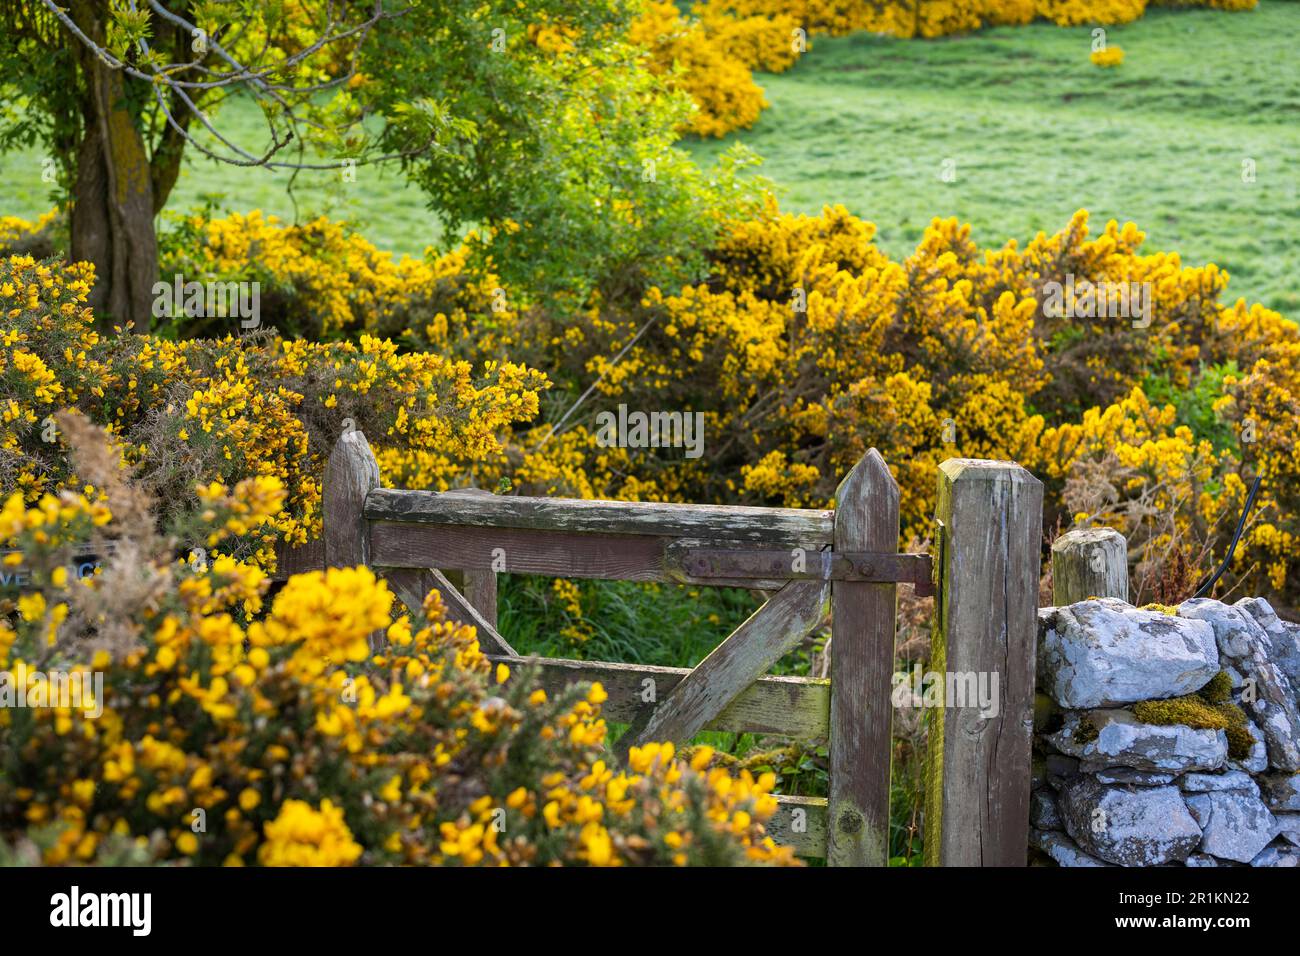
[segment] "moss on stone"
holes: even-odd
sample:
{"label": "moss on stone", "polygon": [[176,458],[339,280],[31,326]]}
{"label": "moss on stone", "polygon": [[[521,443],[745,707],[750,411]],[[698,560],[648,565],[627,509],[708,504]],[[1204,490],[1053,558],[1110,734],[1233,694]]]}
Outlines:
{"label": "moss on stone", "polygon": [[1098,728],[1087,715],[1081,716],[1075,729],[1073,735],[1075,741],[1081,744],[1085,744],[1094,741],[1098,738],[1099,734]]}
{"label": "moss on stone", "polygon": [[[1165,726],[1179,724],[1196,729],[1224,730],[1229,744],[1229,756],[1237,760],[1247,759],[1255,740],[1246,727],[1247,717],[1239,707],[1227,701],[1213,702],[1202,696],[1203,692],[1175,698],[1143,701],[1133,705],[1133,714],[1143,723]],[[1210,684],[1227,675],[1220,673]]]}
{"label": "moss on stone", "polygon": [[1228,702],[1230,698],[1232,687],[1232,680],[1226,671],[1220,671],[1204,686],[1195,693],[1208,703],[1217,705]]}
{"label": "moss on stone", "polygon": [[[1229,746],[1229,756],[1235,760],[1245,760],[1249,758],[1250,753],[1256,742],[1255,738],[1244,725],[1244,713],[1243,716],[1243,724],[1229,726],[1225,731]],[[1222,705],[1228,707],[1232,707],[1235,705]]]}
{"label": "moss on stone", "polygon": [[1178,607],[1155,603],[1151,603],[1141,607],[1140,610],[1144,610],[1157,611],[1164,614],[1172,616],[1178,616]]}
{"label": "moss on stone", "polygon": [[1133,706],[1133,713],[1143,723],[1165,726],[1179,724],[1199,729],[1227,730],[1228,720],[1201,697],[1194,694],[1175,698],[1142,701]]}

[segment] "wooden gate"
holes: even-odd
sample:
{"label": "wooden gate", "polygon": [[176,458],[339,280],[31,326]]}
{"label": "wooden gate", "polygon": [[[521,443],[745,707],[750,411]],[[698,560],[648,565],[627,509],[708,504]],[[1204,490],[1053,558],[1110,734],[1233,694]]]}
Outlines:
{"label": "wooden gate", "polygon": [[[517,674],[536,666],[548,690],[579,681],[600,681],[609,695],[603,710],[609,719],[631,723],[615,750],[661,739],[684,743],[703,729],[780,735],[804,741],[827,740],[829,747],[829,798],[778,797],[780,808],[768,828],[776,840],[832,865],[885,865],[888,853],[892,702],[897,582],[910,581],[921,594],[934,593],[930,555],[898,553],[900,492],[884,461],[873,448],[837,487],[835,511],[504,496],[473,490],[437,492],[380,489],[378,465],[362,433],[345,433],[331,453],[325,477],[322,542],[283,553],[277,577],[323,567],[367,565],[379,572],[407,607],[417,611],[429,590],[439,589],[451,617],[476,626],[483,650]],[[519,656],[496,629],[496,572],[750,588],[771,592],[767,601],[693,669]],[[964,807],[971,795],[939,790],[941,803],[928,814],[962,829],[948,836],[952,848],[989,838],[995,830],[1012,860],[1027,835],[1028,749],[1017,738],[1002,754],[1012,769],[998,787],[1025,786],[1024,812],[1013,806],[1010,819],[971,826]],[[831,680],[770,676],[766,671],[830,615],[832,630]],[[942,781],[944,768],[968,759],[969,743],[939,729],[939,753],[930,755],[932,781]],[[1032,712],[1032,636],[1028,684],[1005,694]],[[941,640],[950,653],[977,643],[995,657],[998,640]],[[458,588],[443,572],[460,572]],[[1014,643],[1024,645],[1022,619]],[[1013,769],[1023,755],[1024,773]]]}

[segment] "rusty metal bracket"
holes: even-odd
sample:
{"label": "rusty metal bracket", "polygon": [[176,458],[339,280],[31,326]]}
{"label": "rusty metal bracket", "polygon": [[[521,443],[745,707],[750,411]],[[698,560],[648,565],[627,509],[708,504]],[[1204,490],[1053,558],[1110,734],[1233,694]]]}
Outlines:
{"label": "rusty metal bracket", "polygon": [[889,553],[786,550],[763,550],[691,547],[681,549],[672,554],[676,564],[687,574],[695,578],[821,580],[881,583],[911,583],[919,597],[934,594],[932,558],[928,553]]}

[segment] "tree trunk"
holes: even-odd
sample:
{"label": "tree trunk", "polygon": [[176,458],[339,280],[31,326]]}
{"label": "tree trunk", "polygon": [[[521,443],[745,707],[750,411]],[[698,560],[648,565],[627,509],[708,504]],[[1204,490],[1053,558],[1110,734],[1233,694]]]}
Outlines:
{"label": "tree trunk", "polygon": [[[84,120],[71,217],[71,258],[93,262],[97,279],[89,300],[102,328],[133,322],[137,331],[148,331],[151,324],[154,282],[158,281],[158,255],[154,219],[154,202],[150,161],[126,99],[124,74],[109,67],[90,50],[82,47],[78,53],[84,85],[83,112]],[[74,20],[97,43],[104,44],[104,23],[89,0],[80,0],[72,5]]]}
{"label": "tree trunk", "polygon": [[93,109],[87,108],[85,112],[84,131],[77,152],[76,176],[73,186],[73,200],[70,215],[70,253],[73,261],[89,261],[96,266],[96,281],[90,291],[88,302],[102,326],[107,319],[111,270],[111,233],[106,202],[107,190],[107,175],[103,156],[102,139]]}

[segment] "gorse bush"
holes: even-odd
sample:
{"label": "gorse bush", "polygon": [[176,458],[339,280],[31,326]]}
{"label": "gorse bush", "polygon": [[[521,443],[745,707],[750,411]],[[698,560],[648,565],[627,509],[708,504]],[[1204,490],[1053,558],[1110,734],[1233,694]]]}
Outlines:
{"label": "gorse bush", "polygon": [[67,218],[55,208],[32,221],[15,216],[0,216],[0,255],[27,254],[37,258],[47,258],[55,255],[58,250],[67,247]]}
{"label": "gorse bush", "polygon": [[[942,0],[933,3],[926,0],[748,0],[709,0],[705,7],[740,17],[765,16],[771,17],[792,16],[798,25],[811,32],[840,36],[859,31],[883,33],[903,38],[930,38],[978,29],[983,26],[1022,25],[1041,18],[1061,26],[1124,24],[1142,17],[1149,0]],[[1231,11],[1253,9],[1258,0],[1156,0],[1150,6],[1202,6]]]}
{"label": "gorse bush", "polygon": [[[160,255],[164,282],[179,274],[185,279],[259,282],[261,323],[289,336],[322,339],[354,337],[360,332],[398,339],[417,318],[447,312],[486,315],[510,310],[500,278],[490,271],[477,270],[472,280],[467,269],[468,250],[463,246],[443,256],[430,249],[425,259],[395,258],[344,225],[321,216],[298,226],[256,212],[214,218],[199,214],[173,217],[175,228],[162,236]],[[169,318],[188,337],[207,335],[221,337],[239,329],[235,319],[178,314]]]}
{"label": "gorse bush", "polygon": [[[192,507],[194,486],[261,476],[281,482],[285,504],[273,519],[240,542],[241,556],[257,551],[265,562],[276,539],[299,544],[319,535],[323,459],[342,430],[351,425],[371,436],[391,473],[402,479],[415,469],[436,485],[459,480],[477,459],[499,452],[512,424],[535,418],[546,376],[516,364],[488,362],[476,375],[469,363],[433,354],[399,351],[391,341],[360,334],[356,342],[319,343],[264,335],[176,341],[122,331],[101,335],[84,303],[91,277],[88,265],[42,265],[25,256],[0,260],[0,311],[3,315],[5,351],[0,360],[0,486],[21,491],[28,504],[61,489],[81,490],[87,480],[72,470],[65,443],[51,417],[60,410],[76,407],[114,432],[124,462],[133,467],[146,490],[171,511]],[[319,290],[309,287],[304,298],[310,302]]]}
{"label": "gorse bush", "polygon": [[[933,467],[951,454],[1019,459],[1051,482],[1049,522],[1078,518],[1115,524],[1154,556],[1175,542],[1193,553],[1222,546],[1253,473],[1267,480],[1237,565],[1263,587],[1284,590],[1295,532],[1297,452],[1290,427],[1298,399],[1296,326],[1261,306],[1219,305],[1228,277],[1214,266],[1187,269],[1174,254],[1141,255],[1142,232],[1113,224],[1090,240],[1084,213],[1055,236],[981,252],[954,220],[932,224],[912,258],[895,263],[873,246],[873,226],[836,209],[817,217],[789,216],[771,208],[760,218],[733,223],[712,253],[712,279],[671,293],[652,286],[634,306],[592,308],[581,325],[509,289],[511,308],[495,312],[483,280],[457,273],[454,253],[420,279],[427,291],[392,307],[410,323],[404,337],[426,351],[406,353],[362,334],[359,346],[228,339],[180,344],[97,335],[53,298],[28,334],[18,316],[6,375],[11,479],[32,497],[66,479],[57,443],[42,442],[39,424],[53,410],[122,390],[112,418],[151,486],[179,494],[177,480],[231,480],[251,473],[276,473],[290,490],[288,510],[268,530],[300,542],[317,528],[321,455],[348,416],[375,438],[386,483],[442,489],[469,480],[488,488],[505,482],[540,493],[651,499],[754,501],[799,505],[826,503],[842,473],[871,445],[882,449],[903,487],[905,534],[923,535],[933,504]],[[695,409],[704,412],[709,453],[695,460],[597,444],[591,414],[621,402],[633,408]],[[1056,314],[1043,306],[1047,283],[1136,284],[1151,289],[1147,328],[1133,328],[1133,319]],[[536,415],[544,380],[506,358],[549,369],[565,395],[552,418],[603,373],[595,398],[560,430],[514,431]],[[236,375],[277,384],[252,396],[236,384]],[[403,378],[415,367],[430,373],[423,390]],[[304,261],[311,261],[310,241],[294,236]],[[469,369],[490,369],[488,381],[475,385]],[[441,407],[427,390],[457,397]],[[244,275],[233,257],[227,275]],[[617,364],[610,361],[641,333]],[[385,286],[366,287],[361,302]]]}
{"label": "gorse bush", "polygon": [[[548,371],[570,401],[598,381],[585,407],[552,436],[550,425],[523,434],[502,463],[511,482],[537,493],[656,500],[737,501],[804,506],[827,505],[839,480],[870,446],[881,450],[901,484],[904,539],[928,534],[937,464],[951,456],[1017,459],[1049,481],[1047,526],[1076,520],[1114,525],[1126,533],[1145,562],[1161,562],[1172,548],[1201,563],[1211,551],[1221,556],[1252,477],[1267,479],[1234,567],[1258,590],[1293,588],[1297,448],[1289,421],[1297,414],[1297,325],[1258,305],[1221,305],[1229,277],[1214,265],[1186,267],[1175,253],[1142,254],[1143,232],[1112,222],[1093,238],[1082,210],[1060,233],[982,250],[955,219],[931,223],[913,256],[898,263],[872,244],[873,226],[837,207],[814,217],[782,214],[773,206],[758,218],[734,222],[711,253],[712,274],[706,282],[674,291],[650,288],[638,305],[592,310],[588,323],[574,324],[540,306],[519,310],[516,329],[494,329],[494,348]],[[607,447],[597,440],[594,415],[620,404],[632,409],[682,409],[704,414],[706,445],[696,460],[655,449]],[[473,355],[473,328],[449,328],[427,347]],[[1129,315],[1096,307],[1097,293],[1133,292]],[[1177,402],[1153,403],[1148,394],[1184,396]]]}
{"label": "gorse bush", "polygon": [[[689,95],[697,109],[682,126],[683,131],[706,137],[720,137],[752,126],[768,104],[752,71],[779,73],[788,69],[811,47],[810,34],[843,35],[863,31],[905,38],[933,38],[976,30],[986,26],[1025,25],[1038,18],[1063,26],[1124,24],[1143,17],[1149,0],[887,0],[711,0],[693,5],[686,14],[675,3],[648,0],[628,29],[628,41],[649,51],[649,70],[665,78],[669,87]],[[1167,0],[1166,6],[1208,6],[1225,10],[1251,10],[1258,0]],[[1093,56],[1098,65],[1114,66],[1123,55],[1100,51]]]}
{"label": "gorse bush", "polygon": [[[184,501],[186,484],[268,473],[285,483],[288,506],[261,534],[300,543],[318,529],[321,458],[349,417],[375,441],[385,484],[441,490],[461,484],[583,497],[826,505],[839,479],[870,446],[881,450],[901,485],[904,539],[927,537],[937,463],[953,455],[1019,460],[1048,481],[1046,526],[1082,521],[1116,526],[1134,543],[1139,586],[1175,551],[1196,577],[1221,557],[1253,476],[1266,478],[1229,578],[1293,600],[1300,457],[1292,426],[1300,406],[1300,335],[1295,324],[1258,305],[1221,305],[1229,277],[1214,265],[1186,267],[1175,253],[1143,254],[1141,230],[1112,223],[1093,238],[1082,210],[1061,232],[992,250],[979,248],[956,220],[932,222],[912,257],[895,262],[873,245],[874,226],[836,207],[816,216],[791,216],[770,205],[761,215],[725,223],[704,283],[594,301],[579,313],[494,282],[454,252],[410,272],[412,297],[378,270],[355,272],[359,289],[339,331],[359,340],[322,345],[253,338],[169,342],[129,335],[100,338],[60,285],[83,273],[12,259],[0,306],[11,313],[10,354],[0,377],[6,408],[6,479],[34,500],[44,491],[77,486],[58,443],[43,441],[40,425],[54,410],[74,405],[114,427],[146,484],[166,501]],[[601,444],[593,416],[618,406],[701,412],[706,440],[702,456]],[[312,276],[317,235],[336,235],[344,249],[362,248],[356,239],[322,226],[302,231],[269,225],[290,251],[276,258]],[[364,333],[373,301],[391,302],[388,321],[406,321],[402,348]],[[244,278],[268,267],[218,256],[201,245],[190,257],[219,261],[226,277]],[[1138,290],[1125,316],[1097,307],[1098,291]],[[228,221],[191,225],[201,234],[227,234]],[[576,413],[564,414],[594,382],[599,383]],[[290,295],[283,314],[311,313]],[[549,380],[558,385],[535,426]],[[308,282],[300,298],[310,302],[319,292]]]}
{"label": "gorse bush", "polygon": [[[21,492],[11,494],[0,513],[0,540],[21,550],[35,588],[5,604],[0,627],[0,667],[11,695],[20,684],[30,706],[0,708],[0,844],[40,847],[42,863],[118,861],[130,846],[133,860],[269,866],[379,864],[492,865],[598,865],[791,863],[790,849],[776,847],[761,825],[776,810],[772,777],[707,768],[710,752],[677,762],[671,743],[634,748],[623,768],[605,752],[601,685],[576,685],[555,698],[482,656],[473,629],[446,621],[436,591],[418,615],[393,614],[393,596],[368,568],[345,568],[294,576],[272,599],[260,568],[221,553],[200,567],[171,557],[177,541],[200,534],[211,548],[275,517],[285,490],[271,477],[198,489],[202,513],[160,535],[148,519],[153,503],[121,474],[104,432],[71,415],[59,419],[77,449],[75,467],[98,488],[92,496],[63,492],[26,509]],[[51,673],[101,678],[90,700],[42,700]],[[77,581],[67,574],[69,555],[86,546],[113,555],[98,574]],[[372,654],[373,634],[383,635],[387,646]]]}
{"label": "gorse bush", "polygon": [[720,136],[752,125],[768,104],[750,72],[755,69],[781,73],[794,64],[804,47],[795,42],[796,20],[788,15],[737,17],[713,7],[696,7],[699,18],[685,18],[674,3],[649,1],[629,29],[629,41],[650,51],[649,65],[653,73],[665,76],[670,87],[689,94],[697,107],[684,129],[701,136]]}

